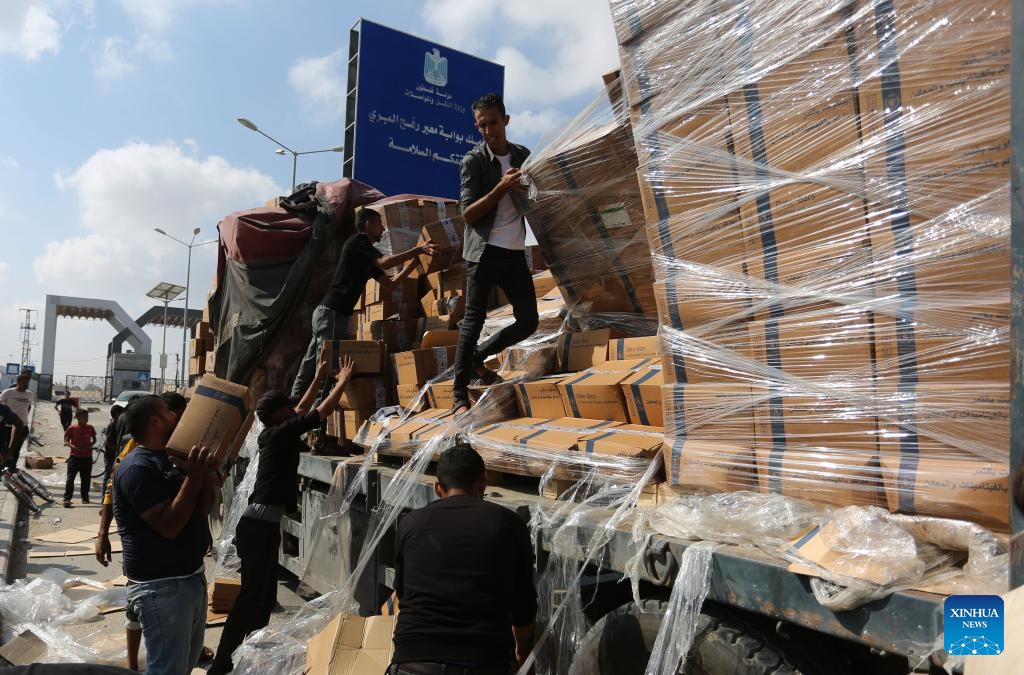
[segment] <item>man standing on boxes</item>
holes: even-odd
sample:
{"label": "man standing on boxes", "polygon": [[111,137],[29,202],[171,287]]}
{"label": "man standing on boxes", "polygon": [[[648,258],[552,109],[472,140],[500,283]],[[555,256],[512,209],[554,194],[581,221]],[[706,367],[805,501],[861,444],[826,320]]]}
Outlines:
{"label": "man standing on boxes", "polygon": [[206,448],[195,446],[185,458],[171,459],[166,445],[179,419],[160,396],[150,395],[135,400],[127,407],[128,428],[138,446],[123,459],[115,472],[113,483],[113,509],[123,546],[123,569],[129,580],[127,591],[128,606],[139,620],[146,646],[148,675],[179,675],[189,672],[200,660],[207,614],[207,589],[203,559],[212,542],[207,519],[212,506],[217,478],[213,468],[214,454]]}
{"label": "man standing on boxes", "polygon": [[[501,97],[493,93],[482,96],[472,104],[476,126],[484,139],[462,159],[460,205],[465,225],[463,254],[467,266],[465,316],[461,323],[454,370],[453,407],[456,414],[469,411],[468,385],[475,371],[487,385],[494,383],[498,376],[483,365],[486,358],[530,336],[538,326],[538,315],[532,275],[525,257],[525,221],[514,200],[524,198],[520,168],[529,155],[529,149],[507,141],[505,131],[510,120]],[[491,293],[496,286],[500,286],[512,304],[515,321],[478,346],[477,342],[482,330]]]}
{"label": "man standing on boxes", "polygon": [[402,517],[396,528],[395,589],[400,604],[394,636],[394,657],[387,675],[509,675],[513,666],[521,666],[532,650],[537,598],[533,580],[533,551],[527,526],[513,511],[483,499],[486,490],[485,465],[480,455],[469,445],[459,443],[444,451],[438,460],[434,490],[439,499]]}
{"label": "man standing on boxes", "polygon": [[344,389],[351,378],[354,363],[348,356],[338,363],[339,372],[332,390],[315,409],[310,410],[319,387],[330,371],[328,350],[323,349],[316,373],[302,399],[298,402],[277,390],[268,391],[257,401],[256,414],[265,427],[258,437],[258,459],[256,479],[246,507],[236,527],[234,541],[241,563],[241,590],[227,619],[214,660],[207,675],[221,675],[233,670],[232,655],[247,634],[267,626],[277,598],[277,564],[281,538],[280,523],[285,512],[294,511],[297,505],[297,475],[300,452],[309,449],[301,440],[302,435],[316,428],[337,409]]}
{"label": "man standing on boxes", "polygon": [[[385,256],[372,245],[381,240],[385,231],[380,214],[372,209],[364,208],[357,213],[355,225],[357,233],[348,239],[343,245],[334,276],[321,304],[312,313],[312,336],[292,388],[292,396],[299,396],[303,394],[313,376],[321,344],[325,341],[345,339],[353,310],[369,279],[374,278],[387,290],[410,274],[415,267],[419,254],[434,256],[437,248],[430,242],[393,255]],[[404,263],[408,263],[394,280],[388,278],[383,270]]]}

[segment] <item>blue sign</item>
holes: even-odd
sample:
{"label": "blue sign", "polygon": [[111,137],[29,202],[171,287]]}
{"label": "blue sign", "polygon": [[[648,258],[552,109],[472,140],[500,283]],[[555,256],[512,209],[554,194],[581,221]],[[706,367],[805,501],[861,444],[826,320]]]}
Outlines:
{"label": "blue sign", "polygon": [[458,199],[460,185],[459,168],[463,156],[482,139],[472,118],[471,103],[488,92],[503,94],[504,67],[362,19],[359,30],[359,47],[352,176],[390,195],[406,193]]}
{"label": "blue sign", "polygon": [[17,375],[20,371],[20,363],[10,363],[9,361],[6,365],[6,374]]}
{"label": "blue sign", "polygon": [[1002,597],[995,595],[953,595],[944,600],[944,617],[943,634],[946,650],[951,655],[1000,655],[1005,647],[1004,638],[1004,603]]}

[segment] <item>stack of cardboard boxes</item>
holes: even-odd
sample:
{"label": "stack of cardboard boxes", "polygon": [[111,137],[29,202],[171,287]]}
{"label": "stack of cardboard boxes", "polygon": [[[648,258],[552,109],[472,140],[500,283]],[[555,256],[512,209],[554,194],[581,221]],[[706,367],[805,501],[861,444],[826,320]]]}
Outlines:
{"label": "stack of cardboard boxes", "polygon": [[677,3],[612,1],[627,104],[635,133],[648,238],[658,266],[654,286],[664,347],[665,464],[669,482],[690,491],[757,489],[834,505],[875,504],[906,513],[970,518],[997,530],[1008,527],[1009,257],[1009,4],[1004,0],[974,3],[864,0],[824,13],[811,3],[731,2],[728,7],[680,8]]}

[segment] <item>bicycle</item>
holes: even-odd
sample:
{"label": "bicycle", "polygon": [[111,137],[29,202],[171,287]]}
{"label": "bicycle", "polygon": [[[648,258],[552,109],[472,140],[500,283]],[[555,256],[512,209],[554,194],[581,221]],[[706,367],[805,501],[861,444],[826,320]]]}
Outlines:
{"label": "bicycle", "polygon": [[40,508],[34,501],[31,490],[23,483],[18,479],[16,474],[12,473],[9,469],[5,468],[0,476],[0,482],[23,504],[34,514],[40,513]]}
{"label": "bicycle", "polygon": [[55,500],[47,488],[34,476],[24,469],[14,471],[14,475],[22,481],[34,494],[38,496],[46,502],[52,504]]}

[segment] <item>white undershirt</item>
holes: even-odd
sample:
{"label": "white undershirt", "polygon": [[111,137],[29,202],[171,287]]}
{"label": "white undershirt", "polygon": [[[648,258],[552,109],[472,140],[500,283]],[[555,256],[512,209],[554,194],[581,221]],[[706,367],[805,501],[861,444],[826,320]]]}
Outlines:
{"label": "white undershirt", "polygon": [[[525,250],[525,229],[522,218],[516,209],[511,197],[507,193],[501,199],[497,208],[491,232],[488,240],[488,244],[507,249],[518,250]],[[504,155],[496,155],[501,167],[502,176],[511,168],[511,153]]]}

